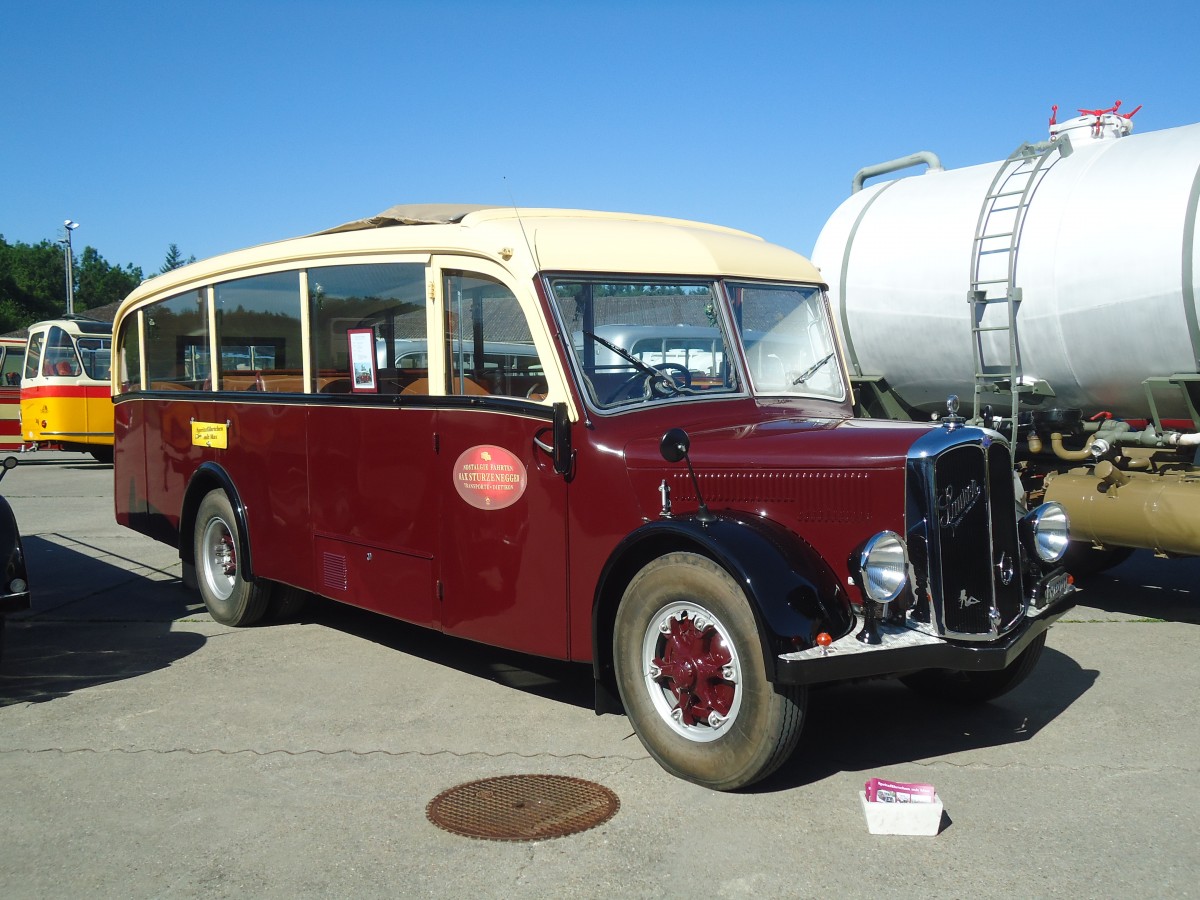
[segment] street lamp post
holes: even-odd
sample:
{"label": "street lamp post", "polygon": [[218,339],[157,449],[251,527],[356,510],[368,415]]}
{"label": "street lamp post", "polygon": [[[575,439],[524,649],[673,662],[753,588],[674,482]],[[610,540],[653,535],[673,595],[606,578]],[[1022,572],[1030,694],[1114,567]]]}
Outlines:
{"label": "street lamp post", "polygon": [[72,231],[80,226],[80,224],[68,219],[64,221],[65,240],[61,241],[64,245],[65,259],[65,279],[67,304],[65,313],[69,316],[74,314],[73,258],[72,241]]}

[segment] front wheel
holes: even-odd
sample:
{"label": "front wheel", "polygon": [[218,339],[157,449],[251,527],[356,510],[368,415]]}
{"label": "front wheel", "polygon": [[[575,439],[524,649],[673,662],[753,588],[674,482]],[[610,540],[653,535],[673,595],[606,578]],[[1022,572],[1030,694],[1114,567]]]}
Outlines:
{"label": "front wheel", "polygon": [[668,554],[648,564],[633,578],[622,598],[615,621],[613,644],[617,684],[627,715],[647,751],[671,774],[716,790],[733,790],[766,777],[788,759],[799,740],[807,697],[805,688],[774,686],[768,681],[755,619],[744,595],[726,571],[706,557],[683,552]]}
{"label": "front wheel", "polygon": [[264,617],[270,601],[270,586],[267,582],[246,580],[240,560],[240,540],[236,521],[230,501],[224,491],[218,489],[209,492],[199,504],[194,531],[194,549],[197,581],[201,595],[213,619],[221,624],[233,626],[253,625]]}
{"label": "front wheel", "polygon": [[1041,632],[1015,660],[1002,670],[988,671],[966,671],[937,669],[923,670],[901,677],[901,681],[910,688],[924,695],[965,704],[986,702],[1008,693],[1026,679],[1041,658],[1046,640],[1046,632]]}

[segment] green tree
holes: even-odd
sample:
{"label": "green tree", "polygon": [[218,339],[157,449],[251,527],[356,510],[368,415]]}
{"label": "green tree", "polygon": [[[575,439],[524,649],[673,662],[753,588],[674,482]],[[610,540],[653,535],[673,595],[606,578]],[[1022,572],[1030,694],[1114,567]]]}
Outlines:
{"label": "green tree", "polygon": [[37,320],[61,315],[65,310],[65,285],[64,252],[59,244],[44,240],[34,245],[20,243],[8,244],[0,234],[0,334],[19,329]]}
{"label": "green tree", "polygon": [[[0,234],[0,333],[15,331],[37,321],[62,316],[66,310],[65,263],[63,246],[59,243],[44,240],[36,244],[8,243]],[[119,301],[142,281],[141,268],[128,265],[121,267],[110,265],[95,248],[86,246],[75,268],[75,309],[81,311]]]}
{"label": "green tree", "polygon": [[162,266],[160,267],[159,274],[165,273],[172,270],[187,264],[194,263],[197,258],[193,255],[184,260],[182,253],[177,244],[171,243],[169,247]]}
{"label": "green tree", "polygon": [[87,246],[83,251],[76,269],[75,308],[77,312],[122,301],[143,279],[142,270],[129,264],[122,268],[108,264],[95,248]]}

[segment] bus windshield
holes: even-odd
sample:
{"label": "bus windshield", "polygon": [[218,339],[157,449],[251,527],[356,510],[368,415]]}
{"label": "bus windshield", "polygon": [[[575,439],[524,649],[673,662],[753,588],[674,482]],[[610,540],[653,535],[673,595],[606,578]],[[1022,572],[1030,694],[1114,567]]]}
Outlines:
{"label": "bus windshield", "polygon": [[731,283],[725,285],[739,333],[742,339],[753,387],[756,393],[811,396],[841,400],[846,394],[826,301],[822,293],[816,286]]}
{"label": "bus windshield", "polygon": [[100,381],[107,381],[110,375],[111,337],[91,335],[74,336],[58,325],[53,325],[45,333],[37,332],[31,334],[25,365],[25,377],[30,378],[45,377],[79,378],[84,377]]}
{"label": "bus windshield", "polygon": [[736,368],[729,364],[728,339],[718,311],[717,288],[712,282],[587,280],[576,278],[560,278],[551,280],[552,293],[562,320],[572,337],[572,349],[590,399],[599,409],[612,409],[653,401],[740,392]]}
{"label": "bus windshield", "polygon": [[[825,300],[819,288],[812,285],[690,282],[677,280],[620,281],[563,277],[551,279],[551,292],[566,330],[570,333],[573,354],[592,404],[605,411],[653,402],[682,400],[746,392],[747,386],[758,394],[844,399],[845,389]],[[740,339],[747,364],[747,380],[729,349]],[[727,335],[722,308],[727,299],[737,337]]]}

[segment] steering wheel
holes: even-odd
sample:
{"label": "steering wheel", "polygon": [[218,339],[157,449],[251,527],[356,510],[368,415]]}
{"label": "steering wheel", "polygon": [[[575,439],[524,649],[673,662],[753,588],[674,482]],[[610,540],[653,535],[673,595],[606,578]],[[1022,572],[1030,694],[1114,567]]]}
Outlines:
{"label": "steering wheel", "polygon": [[641,382],[641,396],[645,399],[668,397],[682,392],[691,388],[691,373],[685,366],[672,363],[654,364],[655,373],[636,372],[620,385],[607,400],[605,404],[612,404],[622,399],[635,397],[631,388]]}

